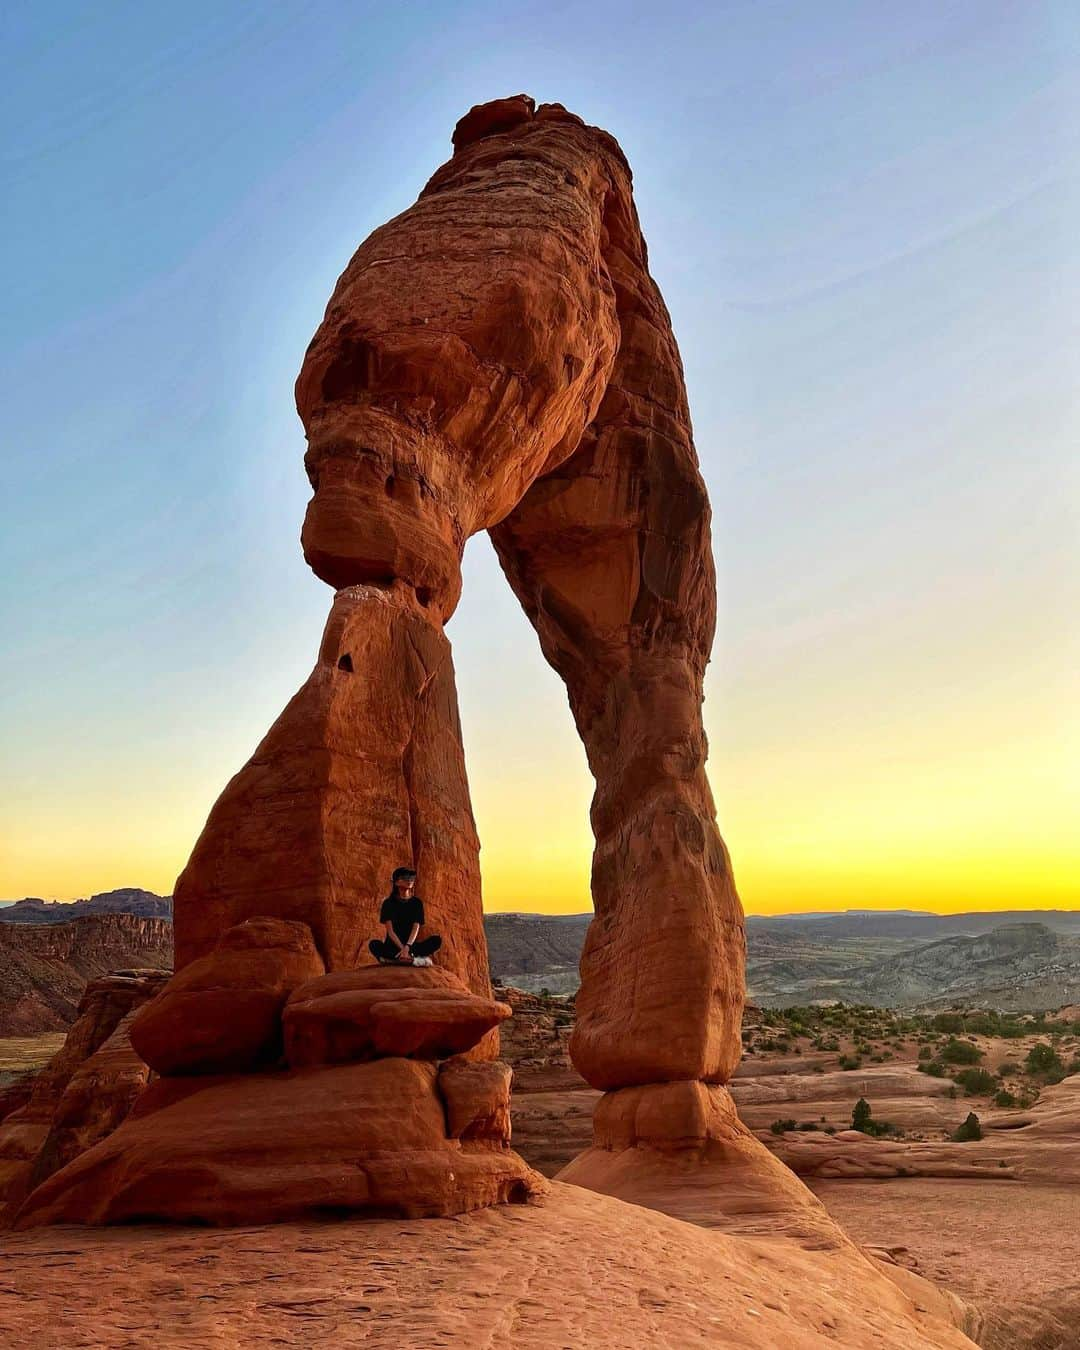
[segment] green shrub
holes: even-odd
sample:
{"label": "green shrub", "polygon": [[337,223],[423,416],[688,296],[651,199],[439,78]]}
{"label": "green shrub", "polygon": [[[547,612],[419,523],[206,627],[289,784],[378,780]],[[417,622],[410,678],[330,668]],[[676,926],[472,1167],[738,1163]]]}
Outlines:
{"label": "green shrub", "polygon": [[932,1023],[935,1029],[945,1032],[956,1033],[963,1030],[964,1022],[963,1017],[956,1013],[941,1013],[934,1016]]}
{"label": "green shrub", "polygon": [[968,1068],[955,1075],[954,1080],[969,1095],[983,1095],[993,1093],[997,1087],[997,1078],[984,1068]]}
{"label": "green shrub", "polygon": [[918,1058],[920,1061],[933,1059],[933,1051],[929,1045],[922,1045],[918,1052]]}
{"label": "green shrub", "polygon": [[770,1126],[771,1133],[779,1136],[789,1131],[795,1131],[797,1128],[797,1122],[792,1118],[774,1120]]}
{"label": "green shrub", "polygon": [[941,1078],[945,1076],[945,1067],[940,1060],[932,1060],[923,1065],[922,1071],[930,1076]]}
{"label": "green shrub", "polygon": [[845,1055],[840,1056],[838,1063],[841,1070],[855,1070],[861,1067],[862,1061],[860,1056]]}
{"label": "green shrub", "polygon": [[979,1140],[983,1137],[979,1118],[974,1112],[970,1112],[965,1120],[951,1136],[953,1142],[966,1142]]}
{"label": "green shrub", "polygon": [[1008,1108],[1015,1107],[1018,1103],[1017,1097],[1007,1090],[1003,1089],[996,1093],[994,1099],[994,1105],[1003,1108]]}
{"label": "green shrub", "polygon": [[1039,1043],[1032,1047],[1027,1054],[1025,1062],[1028,1072],[1035,1074],[1049,1074],[1062,1071],[1064,1067],[1060,1057],[1052,1046],[1046,1043]]}
{"label": "green shrub", "polygon": [[947,1063],[964,1065],[977,1063],[983,1056],[983,1052],[976,1046],[968,1041],[964,1041],[951,1037],[940,1050],[940,1058]]}
{"label": "green shrub", "polygon": [[853,1108],[852,1117],[852,1126],[855,1130],[866,1133],[868,1132],[866,1128],[872,1117],[872,1110],[865,1098],[860,1097]]}

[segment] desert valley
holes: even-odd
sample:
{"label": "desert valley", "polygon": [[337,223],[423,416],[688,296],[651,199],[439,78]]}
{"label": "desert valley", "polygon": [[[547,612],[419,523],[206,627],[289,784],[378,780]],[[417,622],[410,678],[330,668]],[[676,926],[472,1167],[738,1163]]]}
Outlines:
{"label": "desert valley", "polygon": [[[743,1058],[730,1087],[739,1116],[758,1141],[796,1173],[864,1252],[931,1309],[944,1310],[989,1350],[1080,1346],[1080,1243],[1074,1219],[1080,1187],[1080,1004],[1013,1013],[984,998],[946,1003],[952,968],[944,968],[924,998],[901,1009],[837,1000],[748,1004],[742,1023]],[[33,1297],[4,1313],[11,1336],[30,1335],[44,1313],[76,1344],[150,1343],[150,1323],[118,1309],[112,1322],[101,1290],[124,1278],[136,1285],[159,1252],[172,1273],[159,1284],[179,1346],[228,1335],[245,1306],[250,1343],[307,1345],[328,1334],[349,1345],[363,1314],[388,1321],[437,1271],[420,1227],[390,1225],[378,1258],[365,1248],[366,1235],[337,1223],[195,1236],[188,1230],[132,1229],[98,1237],[9,1235],[3,1246],[16,1286]],[[40,1179],[120,1121],[149,1076],[126,1039],[132,1010],[159,989],[172,953],[169,898],[127,890],[68,906],[32,904],[0,909],[0,988],[19,992],[0,1007],[0,1181],[10,1197],[31,1167]],[[582,922],[541,915],[488,915],[496,998],[514,1010],[501,1029],[502,1057],[512,1067],[511,1134],[515,1150],[542,1176],[553,1179],[590,1145],[597,1093],[575,1071],[567,1050],[574,1019],[574,995],[531,992],[517,984],[563,980]],[[688,1302],[686,1323],[673,1331],[657,1312],[678,1302],[669,1282],[648,1281],[652,1233],[635,1255],[625,1215],[560,1195],[544,1223],[527,1229],[529,1266],[498,1266],[518,1309],[518,1282],[542,1260],[568,1285],[567,1307],[506,1338],[506,1344],[604,1343],[573,1298],[574,1280],[596,1278],[562,1265],[559,1233],[570,1223],[619,1246],[622,1281],[635,1269],[639,1332],[665,1344],[711,1344],[709,1325],[732,1327],[730,1306]],[[652,1195],[628,1187],[623,1199],[679,1221],[764,1244],[803,1243],[823,1225],[810,1213],[760,1206],[733,1166],[716,1193],[692,1177]],[[768,929],[845,926],[850,944],[892,942],[931,954],[941,941],[932,918],[885,914],[769,922]],[[510,1213],[482,1224],[456,1219],[447,1241],[480,1280],[495,1278],[483,1250],[492,1224],[522,1222]],[[1004,973],[995,948],[981,977],[994,989],[1023,977],[1027,953],[1014,953],[1015,968]],[[776,1314],[776,1298],[739,1283],[742,1316]],[[805,932],[784,960],[790,978],[821,979],[811,953],[800,971]],[[361,1290],[334,1285],[341,1251],[367,1271]],[[496,1346],[508,1304],[472,1309]],[[986,917],[958,915],[946,925],[975,942]],[[86,1320],[107,1328],[114,1341],[78,1340]],[[453,1318],[432,1326],[430,1345],[452,1343]],[[682,1254],[697,1277],[715,1280],[696,1251]],[[747,1344],[801,1345],[789,1327],[780,1340]],[[407,1261],[413,1284],[403,1283],[394,1261]],[[266,1279],[283,1290],[253,1298]],[[822,1307],[819,1331],[827,1336],[832,1315]],[[303,1256],[303,1276],[281,1269]],[[1073,916],[1040,916],[1067,929]],[[966,975],[984,995],[971,960]],[[506,970],[525,958],[533,972]],[[750,921],[751,972],[757,925]],[[668,1253],[678,1230],[663,1231]]]}

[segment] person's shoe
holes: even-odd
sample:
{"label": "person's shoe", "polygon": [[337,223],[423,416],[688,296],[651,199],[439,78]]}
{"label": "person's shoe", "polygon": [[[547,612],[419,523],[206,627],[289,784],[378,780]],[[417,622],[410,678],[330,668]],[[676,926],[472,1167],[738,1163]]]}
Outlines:
{"label": "person's shoe", "polygon": [[433,966],[433,961],[431,957],[424,956],[419,958],[413,958],[413,966],[428,967]]}

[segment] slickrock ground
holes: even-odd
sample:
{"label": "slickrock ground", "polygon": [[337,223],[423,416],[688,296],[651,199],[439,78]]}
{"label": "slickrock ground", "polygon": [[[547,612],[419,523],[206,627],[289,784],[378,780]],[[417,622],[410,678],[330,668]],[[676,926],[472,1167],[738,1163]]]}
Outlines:
{"label": "slickrock ground", "polygon": [[[1080,1350],[1080,1232],[1075,1221],[1080,1201],[1080,1075],[1043,1089],[1031,1110],[1011,1111],[994,1107],[989,1096],[949,1095],[953,1083],[919,1071],[916,1043],[872,1047],[894,1057],[849,1071],[838,1068],[839,1057],[854,1052],[854,1038],[841,1036],[835,1050],[815,1053],[806,1041],[801,1055],[760,1048],[762,1041],[778,1034],[758,1025],[750,1009],[748,1041],[757,1048],[741,1065],[730,1087],[742,1119],[799,1173],[849,1235],[898,1267],[914,1270],[975,1305],[985,1320],[978,1342],[992,1350]],[[500,987],[498,996],[514,1005],[515,1015],[503,1035],[503,1056],[515,1066],[513,1105],[514,1145],[533,1166],[551,1177],[591,1142],[591,1114],[601,1094],[586,1087],[565,1054],[572,1005]],[[896,1141],[852,1136],[845,1130],[860,1095],[870,1100],[876,1118],[898,1124],[906,1136]],[[1015,1040],[976,1036],[988,1067],[1023,1061],[1028,1051],[1046,1035]],[[944,1139],[973,1108],[983,1121],[985,1140],[974,1144],[951,1144]],[[774,1136],[769,1125],[784,1117],[817,1128]],[[1059,1020],[1077,1021],[1077,1009],[1061,1009]],[[1073,1041],[1065,1036],[1060,1053],[1068,1061]],[[832,1169],[849,1173],[851,1179],[828,1179]],[[942,1176],[951,1168],[965,1172],[962,1180]],[[1018,1093],[1024,1077],[1008,1078]]]}
{"label": "slickrock ground", "polygon": [[972,1342],[911,1302],[855,1251],[814,1253],[777,1241],[731,1239],[619,1201],[558,1184],[541,1204],[502,1207],[448,1220],[309,1223],[216,1232],[181,1228],[59,1229],[3,1235],[0,1299],[0,1343],[40,1350],[316,1346],[392,1347],[396,1350],[470,1346],[491,1350],[726,1347],[851,1350],[970,1350]]}
{"label": "slickrock ground", "polygon": [[851,1236],[867,1246],[885,1248],[901,1266],[916,1264],[922,1274],[978,1307],[987,1321],[977,1340],[988,1350],[1076,1350],[1080,1345],[1080,1233],[1077,1222],[1080,1200],[1077,1188],[1046,1183],[1002,1184],[998,1182],[912,1178],[900,1181],[811,1181],[814,1191]]}

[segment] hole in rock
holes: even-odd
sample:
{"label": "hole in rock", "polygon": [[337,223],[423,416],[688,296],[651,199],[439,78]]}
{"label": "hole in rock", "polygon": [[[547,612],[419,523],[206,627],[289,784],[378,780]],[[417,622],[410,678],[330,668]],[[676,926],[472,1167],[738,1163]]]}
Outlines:
{"label": "hole in rock", "polygon": [[429,606],[432,596],[431,589],[424,587],[420,587],[416,589],[416,595],[419,602],[425,608]]}
{"label": "hole in rock", "polygon": [[353,665],[350,653],[346,652],[341,655],[337,663],[338,669],[349,673],[353,673]]}
{"label": "hole in rock", "polygon": [[385,481],[385,489],[386,495],[392,498],[395,494],[395,479],[394,475],[389,475]]}
{"label": "hole in rock", "polygon": [[363,339],[349,339],[343,341],[323,376],[321,389],[324,400],[330,402],[350,399],[369,387],[373,382],[377,367],[377,355],[375,349]]}

